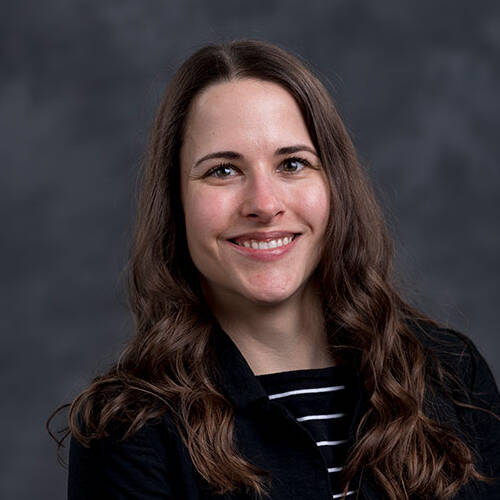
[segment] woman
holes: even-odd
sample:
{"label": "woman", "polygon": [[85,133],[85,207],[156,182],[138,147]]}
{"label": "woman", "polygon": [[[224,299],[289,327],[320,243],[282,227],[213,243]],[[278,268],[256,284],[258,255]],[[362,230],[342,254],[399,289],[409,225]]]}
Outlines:
{"label": "woman", "polygon": [[468,337],[438,325],[408,305],[397,293],[391,277],[391,244],[379,209],[348,135],[327,91],[304,63],[272,44],[247,40],[201,48],[182,65],[168,87],[155,120],[143,176],[136,231],[128,270],[131,308],[136,321],[135,335],[111,371],[98,378],[72,402],[69,419],[71,438],[68,498],[158,499],[247,498],[297,499],[362,498],[368,499],[497,498],[500,436],[498,390],[487,364]]}

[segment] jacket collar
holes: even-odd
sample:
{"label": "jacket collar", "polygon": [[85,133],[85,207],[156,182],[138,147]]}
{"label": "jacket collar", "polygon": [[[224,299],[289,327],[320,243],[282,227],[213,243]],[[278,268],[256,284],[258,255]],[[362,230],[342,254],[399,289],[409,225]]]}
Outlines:
{"label": "jacket collar", "polygon": [[264,389],[258,380],[240,351],[232,339],[222,328],[219,323],[215,319],[214,327],[212,332],[216,358],[216,375],[221,389],[235,406],[239,408],[244,409],[258,401],[267,401],[267,395]]}
{"label": "jacket collar", "polygon": [[[233,340],[223,329],[218,322],[214,320],[213,336],[216,358],[216,372],[220,387],[233,404],[240,408],[244,409],[257,402],[267,400],[267,394]],[[358,397],[355,407],[349,437],[353,437],[357,424],[366,410],[368,399],[364,386],[358,376],[356,377],[356,386]]]}

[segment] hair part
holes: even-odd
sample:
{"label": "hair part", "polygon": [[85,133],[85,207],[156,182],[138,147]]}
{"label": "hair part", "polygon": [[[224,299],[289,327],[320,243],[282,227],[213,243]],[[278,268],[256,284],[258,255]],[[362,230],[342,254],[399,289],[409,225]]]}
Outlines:
{"label": "hair part", "polygon": [[[125,440],[150,420],[170,412],[197,470],[219,495],[239,489],[263,497],[271,479],[269,473],[242,458],[234,441],[234,408],[214,384],[210,338],[214,320],[200,290],[199,275],[188,253],[180,193],[180,152],[191,102],[206,88],[219,82],[252,77],[281,85],[296,99],[326,174],[331,195],[331,207],[322,258],[315,274],[322,286],[324,311],[332,355],[339,359],[352,359],[370,397],[370,406],[357,428],[356,443],[343,470],[344,493],[358,470],[370,475],[390,500],[407,499],[411,496],[450,498],[471,479],[489,480],[477,471],[471,451],[453,432],[424,415],[424,393],[428,383],[428,355],[408,324],[421,320],[436,324],[403,301],[392,282],[392,245],[380,208],[343,123],[325,87],[304,62],[273,44],[252,40],[240,40],[225,44],[204,46],[185,61],[174,76],[158,108],[143,168],[136,225],[127,269],[129,301],[135,328],[134,336],[118,360],[107,373],[94,379],[89,387],[74,399],[69,412],[69,432],[85,446],[120,427]],[[434,362],[441,381],[452,378],[435,357]],[[398,408],[397,420],[391,411]]]}

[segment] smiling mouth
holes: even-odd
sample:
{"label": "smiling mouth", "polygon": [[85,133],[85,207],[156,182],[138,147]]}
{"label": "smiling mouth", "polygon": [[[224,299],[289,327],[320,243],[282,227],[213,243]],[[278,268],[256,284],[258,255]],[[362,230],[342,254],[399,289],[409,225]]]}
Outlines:
{"label": "smiling mouth", "polygon": [[227,240],[232,243],[239,246],[259,250],[272,249],[285,247],[297,238],[301,233],[294,233],[292,237],[279,238],[275,238],[264,240],[260,240],[250,239],[238,242],[232,239]]}

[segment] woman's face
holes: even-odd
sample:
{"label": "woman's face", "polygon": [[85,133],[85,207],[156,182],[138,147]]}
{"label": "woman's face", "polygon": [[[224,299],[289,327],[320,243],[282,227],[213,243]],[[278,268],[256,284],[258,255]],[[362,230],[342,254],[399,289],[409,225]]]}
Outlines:
{"label": "woman's face", "polygon": [[[326,178],[297,103],[285,89],[275,83],[254,79],[242,79],[210,85],[193,100],[187,120],[185,137],[181,151],[181,190],[189,252],[194,263],[201,274],[205,292],[225,303],[241,303],[241,299],[262,304],[275,304],[285,301],[304,289],[318,264],[322,251],[323,238],[329,214],[329,191]],[[283,238],[296,236],[290,243]]]}

